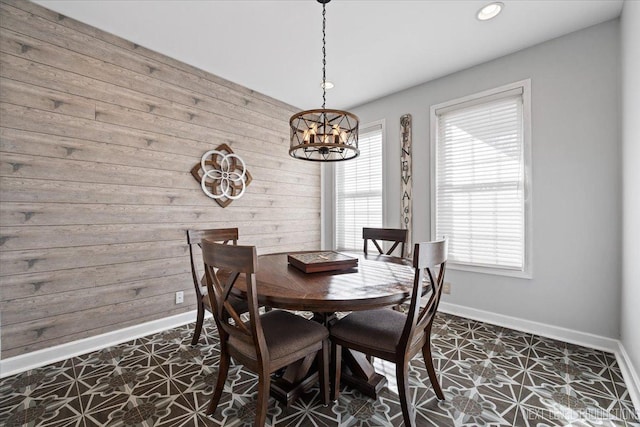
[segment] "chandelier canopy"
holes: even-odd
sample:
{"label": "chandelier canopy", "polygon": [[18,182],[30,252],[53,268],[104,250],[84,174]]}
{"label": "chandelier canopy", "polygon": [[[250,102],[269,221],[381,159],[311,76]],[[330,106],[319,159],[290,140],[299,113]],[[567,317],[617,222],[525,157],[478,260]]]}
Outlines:
{"label": "chandelier canopy", "polygon": [[307,110],[296,113],[290,119],[290,145],[289,154],[295,158],[313,161],[339,161],[352,159],[358,157],[360,153],[358,147],[358,136],[359,120],[356,115],[345,111],[325,108],[327,83],[326,78],[326,4],[331,0],[317,0],[323,6],[322,17],[323,15],[322,28],[323,33],[322,46],[323,63],[322,76],[323,102],[321,109]]}

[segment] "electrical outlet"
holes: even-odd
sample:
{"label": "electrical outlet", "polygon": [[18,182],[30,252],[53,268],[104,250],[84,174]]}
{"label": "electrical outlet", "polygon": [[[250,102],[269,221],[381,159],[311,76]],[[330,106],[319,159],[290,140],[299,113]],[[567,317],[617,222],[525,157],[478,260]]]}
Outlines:
{"label": "electrical outlet", "polygon": [[175,304],[182,304],[184,301],[184,292],[182,291],[178,291],[175,295]]}
{"label": "electrical outlet", "polygon": [[449,282],[444,282],[443,287],[443,288],[442,292],[445,294],[451,294],[451,283]]}

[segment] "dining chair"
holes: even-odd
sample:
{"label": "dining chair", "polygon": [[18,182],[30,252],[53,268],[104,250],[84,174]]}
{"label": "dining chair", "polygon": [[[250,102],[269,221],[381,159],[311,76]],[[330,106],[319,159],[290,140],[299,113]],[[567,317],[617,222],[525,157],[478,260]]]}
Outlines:
{"label": "dining chair", "polygon": [[[222,228],[220,229],[204,229],[200,230],[194,229],[190,229],[186,231],[187,237],[187,241],[189,248],[190,262],[193,282],[197,298],[197,319],[191,344],[196,345],[200,337],[204,319],[205,311],[213,312],[206,291],[206,285],[204,281],[204,274],[200,279],[196,265],[198,257],[194,255],[195,246],[200,246],[203,239],[206,239],[227,244],[237,245],[238,237],[238,228]],[[241,301],[234,301],[236,308],[242,312],[246,311],[246,305]]]}
{"label": "dining chair", "polygon": [[[405,229],[381,228],[363,228],[362,236],[364,240],[364,253],[368,254],[368,243],[370,239],[380,254],[391,255],[400,244],[400,257],[405,257],[405,246],[407,239],[407,235],[408,231]],[[386,253],[378,241],[387,241],[394,242]]]}
{"label": "dining chair", "polygon": [[[220,357],[218,377],[208,410],[206,415],[211,415],[215,412],[223,391],[227,376],[231,357],[237,362],[258,375],[256,415],[254,425],[261,426],[265,424],[270,388],[270,374],[310,355],[317,355],[321,400],[324,405],[329,402],[328,343],[329,332],[324,326],[284,310],[272,310],[259,315],[256,285],[257,254],[254,246],[226,245],[204,240],[201,243],[207,289],[218,330],[220,341]],[[241,282],[245,282],[249,321],[243,321],[238,313],[229,302],[235,286]],[[231,274],[218,275],[221,270]]]}
{"label": "dining chair", "polygon": [[[408,375],[410,360],[421,350],[431,384],[437,397],[442,400],[444,395],[437,379],[431,353],[430,332],[440,299],[446,269],[447,251],[447,239],[431,242],[415,243],[413,256],[414,278],[410,307],[406,314],[397,311],[386,309],[353,312],[335,323],[330,329],[330,337],[332,344],[332,370],[334,377],[333,399],[338,399],[341,370],[341,356],[343,347],[358,351],[370,356],[378,357],[396,364],[396,377],[401,407],[405,426],[415,426],[415,413],[410,405]],[[421,309],[420,304],[425,277],[429,279],[431,293],[427,304]]]}
{"label": "dining chair", "polygon": [[[387,255],[391,255],[400,244],[400,257],[405,257],[405,246],[408,234],[408,230],[404,229],[382,228],[363,228],[364,253],[368,255],[368,242],[370,239],[380,254]],[[385,241],[394,242],[387,252],[385,253],[381,245],[378,241],[382,242]],[[397,311],[402,311],[402,307],[400,303],[391,308]],[[370,356],[369,359],[372,363],[373,360]]]}

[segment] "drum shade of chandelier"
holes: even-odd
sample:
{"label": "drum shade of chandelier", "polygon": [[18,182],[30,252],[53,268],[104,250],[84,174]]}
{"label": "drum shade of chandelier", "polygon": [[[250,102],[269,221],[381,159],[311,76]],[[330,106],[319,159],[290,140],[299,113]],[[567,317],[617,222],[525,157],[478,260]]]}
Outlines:
{"label": "drum shade of chandelier", "polygon": [[358,136],[359,120],[357,116],[343,110],[325,109],[326,99],[326,4],[331,0],[317,0],[322,6],[322,30],[323,34],[322,45],[323,66],[322,73],[323,105],[321,109],[317,109],[298,112],[290,118],[290,146],[289,153],[292,157],[304,160],[328,162],[347,160],[358,157],[360,153],[358,146]]}

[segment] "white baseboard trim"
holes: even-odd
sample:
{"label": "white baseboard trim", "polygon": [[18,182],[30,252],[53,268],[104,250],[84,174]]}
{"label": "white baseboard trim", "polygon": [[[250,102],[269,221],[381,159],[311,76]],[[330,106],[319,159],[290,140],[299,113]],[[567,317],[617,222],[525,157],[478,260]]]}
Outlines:
{"label": "white baseboard trim", "polygon": [[[87,338],[32,352],[22,355],[0,360],[0,379],[4,377],[42,366],[125,342],[148,335],[194,322],[196,318],[196,310],[148,322]],[[211,313],[206,313],[209,318]]]}
{"label": "white baseboard trim", "polygon": [[616,353],[617,359],[619,365],[629,393],[629,396],[634,405],[637,417],[640,418],[640,378],[631,361],[628,354],[625,349],[623,344],[619,341],[619,348]]}
{"label": "white baseboard trim", "polygon": [[617,353],[619,349],[619,341],[614,339],[551,325],[476,309],[449,303],[441,301],[438,307],[439,311],[497,325],[562,341],[593,348],[613,353]]}

